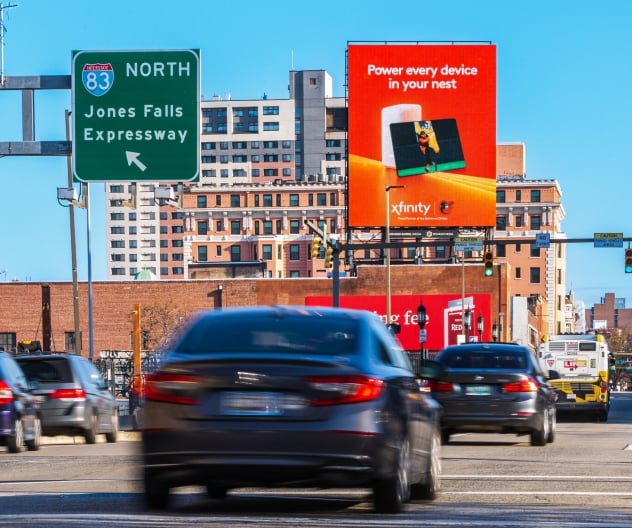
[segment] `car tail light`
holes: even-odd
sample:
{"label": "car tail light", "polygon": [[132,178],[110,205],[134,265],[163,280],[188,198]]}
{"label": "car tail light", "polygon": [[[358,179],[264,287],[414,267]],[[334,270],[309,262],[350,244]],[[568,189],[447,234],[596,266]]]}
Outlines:
{"label": "car tail light", "polygon": [[50,399],[63,399],[82,400],[86,400],[86,395],[85,391],[81,388],[67,388],[65,389],[57,389],[52,391],[48,397]]}
{"label": "car tail light", "polygon": [[449,382],[437,380],[430,380],[430,388],[431,392],[452,392],[456,389],[453,384]]}
{"label": "car tail light", "polygon": [[13,393],[11,388],[5,381],[0,381],[0,405],[8,404],[13,401]]}
{"label": "car tail light", "polygon": [[384,381],[364,376],[355,375],[355,376],[308,377],[307,380],[313,388],[330,394],[310,401],[310,405],[318,406],[365,402],[377,399],[381,393]]}
{"label": "car tail light", "polygon": [[507,383],[503,385],[503,392],[509,393],[526,392],[537,392],[539,388],[538,382],[533,378],[529,377],[513,382]]}
{"label": "car tail light", "polygon": [[164,373],[156,373],[148,376],[145,381],[144,386],[143,395],[146,400],[180,404],[185,405],[195,405],[199,403],[198,391],[200,384],[200,378],[195,376]]}

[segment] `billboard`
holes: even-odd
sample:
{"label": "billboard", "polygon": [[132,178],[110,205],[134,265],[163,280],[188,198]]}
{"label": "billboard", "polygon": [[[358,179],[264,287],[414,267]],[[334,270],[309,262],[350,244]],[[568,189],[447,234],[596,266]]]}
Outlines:
{"label": "billboard", "polygon": [[[456,344],[464,337],[466,341],[491,341],[491,294],[467,294],[456,293],[450,294],[409,295],[391,295],[391,322],[400,324],[401,330],[397,337],[404,349],[412,351],[421,349],[420,330],[417,319],[417,307],[422,303],[426,309],[427,321],[424,327],[424,349],[437,351],[446,346]],[[386,323],[386,299],[385,295],[361,296],[340,296],[339,307],[368,310],[376,314]],[[321,306],[332,306],[332,296],[306,296],[304,305]],[[467,331],[463,328],[462,319],[464,309],[469,309],[471,313],[471,328]],[[483,331],[480,337],[477,331],[477,318],[483,316]]]}
{"label": "billboard", "polygon": [[350,227],[375,227],[387,225],[385,204],[389,204],[388,226],[397,227],[495,227],[496,180],[496,47],[490,44],[349,44],[347,58],[348,88],[348,214]]}

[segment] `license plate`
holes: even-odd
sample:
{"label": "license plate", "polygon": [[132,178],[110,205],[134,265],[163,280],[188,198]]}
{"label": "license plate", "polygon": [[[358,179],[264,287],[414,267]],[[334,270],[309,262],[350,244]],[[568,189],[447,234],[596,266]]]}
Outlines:
{"label": "license plate", "polygon": [[574,394],[567,394],[566,397],[567,400],[571,400],[575,401],[576,399],[576,395]]}
{"label": "license plate", "polygon": [[491,395],[491,387],[487,385],[470,385],[465,387],[465,394],[469,396],[476,396]]}
{"label": "license plate", "polygon": [[283,414],[280,395],[275,393],[263,392],[226,392],[222,394],[221,405],[221,411],[223,415],[244,416],[278,416]]}

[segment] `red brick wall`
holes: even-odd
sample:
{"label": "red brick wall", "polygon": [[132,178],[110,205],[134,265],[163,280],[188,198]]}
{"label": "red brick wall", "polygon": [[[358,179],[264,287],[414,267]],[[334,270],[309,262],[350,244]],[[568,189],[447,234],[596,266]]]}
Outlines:
{"label": "red brick wall", "polygon": [[[185,313],[203,309],[212,309],[219,306],[218,284],[223,286],[222,307],[245,305],[295,304],[303,305],[305,296],[332,295],[332,279],[308,278],[302,279],[236,279],[181,281],[92,282],[94,358],[99,358],[99,350],[131,350],[132,310],[135,303],[144,306],[173,306]],[[15,332],[17,341],[29,339],[42,341],[42,284],[50,286],[52,338],[51,350],[64,351],[64,332],[74,332],[74,318],[72,282],[40,283],[17,283],[0,283],[0,333]],[[507,313],[508,295],[505,266],[496,266],[496,275],[492,279],[483,277],[482,263],[464,266],[458,265],[391,266],[391,295],[407,294],[461,293],[462,270],[465,274],[466,293],[490,293],[492,297],[492,313]],[[340,279],[340,295],[379,295],[385,292],[385,266],[368,266],[359,268],[357,277]],[[80,316],[82,333],[82,353],[86,357],[89,353],[88,284],[82,281],[79,285]]]}

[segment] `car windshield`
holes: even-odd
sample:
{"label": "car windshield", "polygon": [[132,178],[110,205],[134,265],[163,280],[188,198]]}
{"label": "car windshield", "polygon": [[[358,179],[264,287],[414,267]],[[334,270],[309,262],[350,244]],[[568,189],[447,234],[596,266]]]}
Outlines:
{"label": "car windshield", "polygon": [[184,354],[248,352],[247,353],[294,352],[323,355],[348,355],[356,349],[358,324],[355,320],[321,318],[270,318],[264,317],[245,321],[238,319],[221,320],[211,319],[203,319],[194,324],[176,347],[177,351]]}
{"label": "car windshield", "polygon": [[492,369],[515,370],[523,370],[527,368],[527,364],[526,359],[523,354],[518,351],[502,350],[462,350],[454,349],[444,351],[440,359],[441,363],[446,367],[452,369]]}

